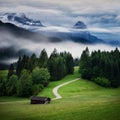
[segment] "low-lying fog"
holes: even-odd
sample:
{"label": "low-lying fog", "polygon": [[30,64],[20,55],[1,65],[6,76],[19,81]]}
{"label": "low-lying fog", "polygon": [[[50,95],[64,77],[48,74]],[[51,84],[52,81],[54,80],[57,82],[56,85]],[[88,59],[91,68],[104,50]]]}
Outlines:
{"label": "low-lying fog", "polygon": [[[90,52],[95,51],[93,50],[98,50],[100,49],[102,51],[110,51],[115,49],[116,47],[111,46],[102,44],[92,44],[90,45],[77,43],[70,41],[65,41],[64,43],[64,41],[56,43],[48,42],[49,41],[42,42],[38,42],[37,40],[37,42],[33,40],[32,41],[30,40],[25,39],[17,38],[14,37],[9,34],[4,35],[4,36],[3,38],[3,33],[0,38],[0,48],[8,47],[13,46],[15,52],[18,52],[20,50],[25,49],[29,51],[29,52],[36,53],[37,56],[41,55],[40,54],[41,50],[45,48],[49,56],[55,47],[56,48],[58,52],[66,51],[72,53],[72,54],[74,58],[76,57],[80,57],[81,54],[83,50],[87,47],[89,48]],[[15,62],[17,60],[18,56],[16,56],[13,58],[14,57],[6,59],[1,61],[2,63],[6,63]],[[120,47],[117,48],[120,49]],[[8,52],[9,54],[9,51]]]}
{"label": "low-lying fog", "polygon": [[[41,50],[45,48],[49,56],[55,47],[56,48],[58,52],[66,51],[72,53],[73,57],[80,57],[83,50],[87,47],[89,48],[90,52],[96,50],[100,49],[102,51],[110,51],[115,49],[117,45],[116,43],[114,46],[105,44],[84,44],[73,42],[69,39],[69,37],[68,36],[66,40],[63,40],[62,37],[59,39],[62,39],[61,41],[57,42],[56,41],[52,42],[46,37],[45,38],[44,35],[52,37],[53,37],[54,34],[55,36],[54,38],[55,40],[58,34],[56,33],[64,33],[65,35],[69,33],[76,33],[79,35],[80,32],[89,32],[90,34],[95,36],[107,42],[111,40],[117,40],[118,42],[114,41],[117,43],[119,43],[118,48],[119,50],[120,48],[120,43],[119,41],[120,37],[119,33],[120,31],[120,27],[102,28],[93,27],[89,27],[85,29],[77,29],[73,27],[61,26],[54,26],[38,27],[30,26],[27,28],[25,28],[27,27],[22,25],[21,27],[31,30],[31,31],[39,33],[43,35],[43,36],[36,36],[32,37],[31,35],[30,39],[27,39],[21,36],[19,36],[19,38],[14,36],[14,33],[11,34],[11,30],[10,32],[8,29],[2,32],[0,32],[0,49],[1,53],[3,49],[10,48],[11,51],[7,50],[9,56],[8,57],[6,53],[5,57],[3,54],[2,58],[0,55],[0,62],[5,64],[13,62],[17,60],[19,55],[18,53],[22,52],[21,51],[29,54],[30,53],[36,53],[36,54],[38,57],[41,51]],[[9,53],[13,55],[11,57],[9,54]],[[11,53],[13,52],[14,54]]]}

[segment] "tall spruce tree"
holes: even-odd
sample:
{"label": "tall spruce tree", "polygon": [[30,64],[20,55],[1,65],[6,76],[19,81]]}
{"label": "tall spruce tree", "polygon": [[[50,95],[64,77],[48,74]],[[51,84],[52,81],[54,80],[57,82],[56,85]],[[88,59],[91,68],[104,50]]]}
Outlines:
{"label": "tall spruce tree", "polygon": [[29,67],[29,57],[25,55],[24,55],[21,62],[22,70],[24,69],[28,69]]}
{"label": "tall spruce tree", "polygon": [[48,58],[48,57],[47,53],[45,49],[44,48],[41,52],[39,59],[38,60],[40,69],[41,68],[47,68]]}
{"label": "tall spruce tree", "polygon": [[22,70],[21,61],[22,60],[20,55],[18,62],[17,61],[16,72],[16,73],[19,78]]}
{"label": "tall spruce tree", "polygon": [[28,69],[31,73],[33,69],[38,66],[38,61],[36,55],[33,53],[31,57],[29,58],[28,65]]}
{"label": "tall spruce tree", "polygon": [[87,47],[86,50],[84,50],[82,54],[80,59],[80,63],[79,72],[80,72],[82,77],[86,79],[90,79],[91,77],[91,69],[90,56],[89,50]]}
{"label": "tall spruce tree", "polygon": [[66,74],[66,67],[64,59],[60,56],[56,58],[56,63],[57,67],[56,65],[57,71],[56,75],[57,73],[57,80],[59,80],[63,78]]}
{"label": "tall spruce tree", "polygon": [[53,49],[55,50],[51,53],[48,63],[48,69],[49,71],[51,76],[50,80],[53,81],[57,80],[58,76],[57,78],[58,73],[57,68],[57,59],[56,58],[60,55],[58,54],[56,49]]}
{"label": "tall spruce tree", "polygon": [[11,64],[8,71],[8,74],[7,78],[9,79],[14,73],[14,66],[15,65]]}
{"label": "tall spruce tree", "polygon": [[74,70],[74,61],[72,55],[69,53],[67,53],[66,58],[66,70],[67,74],[73,74]]}

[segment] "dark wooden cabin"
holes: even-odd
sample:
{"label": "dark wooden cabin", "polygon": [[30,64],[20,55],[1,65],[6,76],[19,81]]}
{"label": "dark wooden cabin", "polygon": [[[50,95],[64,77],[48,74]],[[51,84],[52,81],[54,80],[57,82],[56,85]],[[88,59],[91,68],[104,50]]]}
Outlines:
{"label": "dark wooden cabin", "polygon": [[37,96],[33,96],[29,99],[31,99],[31,104],[46,104],[50,103],[51,99],[48,97],[41,97]]}

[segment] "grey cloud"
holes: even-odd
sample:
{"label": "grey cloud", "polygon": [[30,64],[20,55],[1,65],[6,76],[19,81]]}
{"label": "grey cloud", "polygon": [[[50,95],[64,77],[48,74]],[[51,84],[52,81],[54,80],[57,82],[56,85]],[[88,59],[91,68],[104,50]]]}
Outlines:
{"label": "grey cloud", "polygon": [[[78,0],[73,1],[69,0],[65,1],[66,0],[62,0],[59,2],[55,0],[50,1],[48,0],[30,0],[32,1],[26,0],[14,0],[8,1],[10,0],[4,0],[6,1],[1,0],[0,9],[0,11],[7,12],[13,11],[16,12],[25,12],[25,13],[30,15],[31,12],[31,16],[32,18],[32,13],[34,17],[38,18],[48,25],[70,25],[74,21],[79,19],[83,19],[88,24],[95,24],[97,23],[101,25],[104,22],[110,22],[109,18],[110,19],[113,19],[111,20],[111,24],[116,20],[117,20],[119,24],[119,17],[113,18],[112,16],[115,12],[118,17],[120,14],[119,12],[120,10],[119,4],[120,2],[119,0],[103,0],[99,1],[87,0],[82,1]],[[104,15],[106,14],[107,16]]]}

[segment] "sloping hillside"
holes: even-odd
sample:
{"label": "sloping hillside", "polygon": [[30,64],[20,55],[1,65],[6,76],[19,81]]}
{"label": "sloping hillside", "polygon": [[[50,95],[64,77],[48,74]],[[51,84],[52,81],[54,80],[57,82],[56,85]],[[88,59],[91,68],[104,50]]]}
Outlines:
{"label": "sloping hillside", "polygon": [[[119,120],[120,116],[120,98],[119,91],[120,93],[120,88],[114,89],[110,89],[101,87],[89,81],[80,79],[82,80],[77,81],[64,86],[60,88],[58,92],[62,95],[63,98],[58,100],[53,100],[50,104],[42,105],[31,105],[29,100],[24,100],[13,99],[13,101],[9,102],[10,101],[4,102],[0,102],[0,118],[3,120],[12,120],[16,119],[27,120],[55,120],[62,120],[60,119],[69,120],[108,120],[106,119],[113,120]],[[77,67],[74,75],[70,75],[66,77],[60,81],[56,82],[51,82],[47,88],[41,93],[39,95],[45,96],[49,96],[52,98],[54,98],[52,91],[53,88],[58,85],[78,77],[79,76],[77,72]],[[8,98],[0,98],[4,101],[6,99],[10,99]]]}

